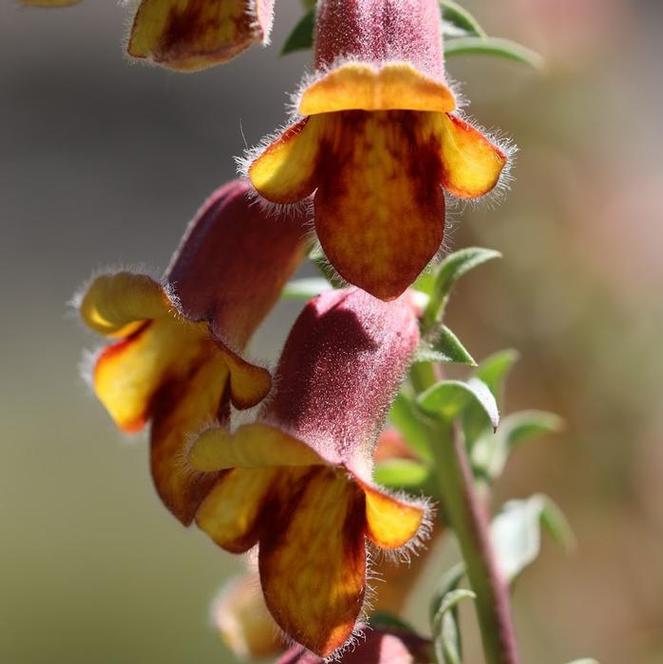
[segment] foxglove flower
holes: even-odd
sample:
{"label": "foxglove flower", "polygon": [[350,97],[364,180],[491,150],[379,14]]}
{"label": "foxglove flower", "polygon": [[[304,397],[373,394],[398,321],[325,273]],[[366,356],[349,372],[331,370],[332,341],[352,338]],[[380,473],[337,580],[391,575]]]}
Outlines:
{"label": "foxglove flower", "polygon": [[274,0],[141,0],[134,18],[127,50],[131,56],[146,59],[171,69],[186,71],[200,70],[229,60],[255,43],[267,43],[272,26]]}
{"label": "foxglove flower", "polygon": [[[365,640],[356,644],[355,648],[340,658],[341,664],[429,664],[435,660],[432,648],[432,643],[412,632],[401,629],[391,628],[389,629],[379,629],[367,632]],[[324,660],[300,646],[293,646],[278,660],[277,664],[324,664]]]}
{"label": "foxglove flower", "polygon": [[283,645],[273,619],[266,606],[260,590],[259,578],[255,570],[243,575],[227,580],[214,600],[212,607],[212,620],[220,636],[226,645],[237,657],[242,659],[267,657],[277,654],[283,650]]}
{"label": "foxglove flower", "polygon": [[303,258],[302,219],[268,219],[258,207],[250,204],[247,184],[236,180],[220,188],[209,198],[190,225],[161,283],[146,275],[124,271],[96,276],[80,299],[80,313],[86,325],[113,341],[96,356],[92,378],[95,393],[122,431],[134,432],[151,420],[150,443],[151,469],[155,485],[163,502],[184,525],[190,523],[201,500],[212,485],[214,478],[191,472],[184,462],[187,436],[213,420],[227,421],[230,403],[241,409],[256,405],[268,392],[271,385],[270,373],[243,360],[239,353],[278,297],[282,286]]}
{"label": "foxglove flower", "polygon": [[456,100],[445,80],[439,0],[319,0],[317,13],[315,47],[316,76],[304,85],[296,105],[302,119],[291,125],[249,163],[248,174],[257,191],[267,200],[277,203],[297,203],[314,192],[315,230],[327,258],[344,279],[387,301],[401,295],[439,250],[444,234],[445,192],[464,199],[478,198],[495,188],[508,158],[506,153],[454,112]]}
{"label": "foxglove flower", "polygon": [[297,319],[286,343],[276,371],[274,393],[264,405],[255,423],[242,425],[232,435],[220,428],[204,432],[191,449],[190,462],[197,471],[223,472],[196,515],[197,524],[219,545],[230,552],[245,552],[259,542],[259,569],[266,605],[285,633],[320,656],[327,656],[348,641],[361,611],[366,590],[366,540],[389,552],[414,545],[428,521],[427,505],[387,494],[372,483],[372,452],[388,406],[406,370],[419,341],[418,323],[409,299],[402,298],[390,303],[381,302],[358,289],[326,292],[311,301]]}

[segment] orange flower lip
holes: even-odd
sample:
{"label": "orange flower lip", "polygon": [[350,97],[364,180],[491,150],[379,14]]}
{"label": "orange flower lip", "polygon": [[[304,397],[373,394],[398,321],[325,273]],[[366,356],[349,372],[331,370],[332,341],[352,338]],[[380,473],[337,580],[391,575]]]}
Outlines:
{"label": "orange flower lip", "polygon": [[274,393],[255,423],[242,426],[232,433],[218,427],[201,434],[190,450],[189,461],[194,469],[206,472],[223,472],[196,515],[197,524],[220,546],[232,552],[243,552],[259,543],[259,566],[265,601],[276,622],[291,637],[324,658],[342,646],[354,631],[366,590],[366,541],[390,551],[411,545],[420,536],[428,517],[427,505],[393,497],[371,484],[372,451],[380,422],[419,342],[418,322],[407,298],[385,304],[357,289],[326,292],[307,305],[292,328],[277,368]]}

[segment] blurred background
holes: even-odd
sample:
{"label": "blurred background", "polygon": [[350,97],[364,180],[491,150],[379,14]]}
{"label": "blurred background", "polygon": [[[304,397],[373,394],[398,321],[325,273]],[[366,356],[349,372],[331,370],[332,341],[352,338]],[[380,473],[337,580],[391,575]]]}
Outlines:
{"label": "blurred background", "polygon": [[[277,58],[278,49],[301,11],[296,0],[279,0],[272,49],[253,49],[228,65],[187,77],[127,62],[122,49],[130,12],[112,1],[90,0],[60,11],[27,10],[8,0],[0,5],[0,294],[3,305],[0,386],[0,661],[9,664],[234,662],[209,624],[209,602],[224,579],[241,568],[241,561],[215,548],[202,533],[184,530],[160,506],[148,480],[146,440],[121,437],[84,385],[78,367],[82,349],[97,346],[67,310],[67,301],[93,270],[109,266],[140,265],[163,269],[186,223],[208,192],[234,175],[233,158],[285,119],[284,103],[310,61],[308,53]],[[448,320],[477,359],[505,346],[518,348],[523,356],[507,388],[507,408],[542,408],[562,414],[566,432],[518,451],[498,489],[501,500],[544,490],[565,509],[580,545],[571,557],[547,541],[541,558],[517,583],[513,605],[525,663],[553,664],[592,654],[604,664],[663,663],[663,410],[661,406],[663,288],[663,140],[663,6],[659,0],[475,0],[467,3],[491,34],[515,38],[545,54],[547,66],[542,74],[496,59],[456,57],[447,66],[471,102],[470,111],[482,125],[502,128],[520,147],[512,192],[497,209],[468,209],[457,215],[450,246],[486,245],[503,251],[505,259],[478,270],[459,285]],[[252,345],[257,356],[275,359],[297,306],[281,305]],[[405,614],[423,627],[425,593],[414,594]],[[476,643],[469,642],[468,663],[479,662]]]}

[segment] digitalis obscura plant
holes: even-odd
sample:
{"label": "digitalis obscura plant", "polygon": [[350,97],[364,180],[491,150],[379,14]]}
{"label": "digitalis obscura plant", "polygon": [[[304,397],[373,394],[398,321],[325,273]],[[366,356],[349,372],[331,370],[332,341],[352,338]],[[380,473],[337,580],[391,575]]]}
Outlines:
{"label": "digitalis obscura plant", "polygon": [[[107,341],[91,358],[89,377],[96,395],[120,429],[132,433],[149,424],[151,472],[155,488],[166,508],[185,526],[194,523],[225,551],[249,555],[251,571],[223,591],[214,606],[214,621],[229,646],[241,657],[274,655],[281,664],[308,664],[330,658],[366,664],[426,663],[457,664],[463,660],[458,602],[474,602],[486,663],[513,664],[520,661],[510,607],[511,581],[537,557],[541,526],[567,546],[573,539],[562,514],[545,495],[510,501],[491,513],[490,492],[514,448],[533,436],[560,430],[560,421],[552,414],[532,410],[500,417],[503,383],[517,355],[506,350],[477,363],[444,321],[448,298],[458,278],[499,254],[482,248],[466,248],[442,257],[447,201],[486,197],[504,182],[514,151],[467,120],[446,74],[444,55],[482,53],[538,65],[539,57],[518,44],[488,37],[471,14],[451,0],[320,0],[305,3],[304,15],[286,42],[284,52],[313,48],[313,68],[296,95],[292,123],[244,159],[244,177],[216,190],[195,216],[162,279],[129,271],[111,271],[93,277],[74,301],[84,323]],[[276,4],[273,0],[140,0],[136,5],[127,47],[130,55],[178,71],[193,71],[226,61],[255,43],[267,43]],[[430,596],[430,624],[413,629],[398,616],[422,565],[395,566],[428,555],[427,540],[456,537],[462,558],[445,573]],[[308,300],[294,323],[275,368],[253,360],[246,350],[251,337],[280,297]],[[307,256],[323,276],[288,282]],[[464,379],[445,379],[444,366],[449,363],[467,366]],[[76,0],[21,0],[24,4],[56,7]],[[391,592],[379,592],[370,582],[379,575]]]}

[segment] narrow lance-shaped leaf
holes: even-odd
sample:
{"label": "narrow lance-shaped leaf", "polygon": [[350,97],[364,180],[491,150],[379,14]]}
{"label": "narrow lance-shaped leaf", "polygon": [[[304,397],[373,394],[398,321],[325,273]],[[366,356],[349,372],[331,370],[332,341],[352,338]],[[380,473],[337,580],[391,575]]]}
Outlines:
{"label": "narrow lance-shaped leaf", "polygon": [[[483,360],[474,372],[474,376],[486,384],[498,404],[501,408],[501,397],[505,380],[518,355],[514,350],[504,350],[496,353]],[[477,403],[470,403],[463,413],[463,430],[467,445],[471,450],[478,439],[484,435],[490,438],[494,433],[495,428],[483,409]]]}
{"label": "narrow lance-shaped leaf", "polygon": [[502,510],[494,519],[491,525],[491,535],[498,564],[506,580],[511,583],[522,570],[533,562],[539,554],[541,542],[541,526],[543,525],[553,538],[567,548],[573,545],[574,538],[569,526],[561,512],[551,499],[544,495],[537,494],[527,499],[510,501],[505,504]]}
{"label": "narrow lance-shaped leaf", "polygon": [[489,431],[481,435],[472,446],[471,453],[471,459],[474,472],[490,482],[500,476],[513,449],[520,444],[538,436],[558,432],[562,426],[562,420],[556,414],[540,411],[531,410],[511,414],[503,419],[498,430],[495,434]]}
{"label": "narrow lance-shaped leaf", "polygon": [[486,33],[472,14],[462,6],[452,0],[441,0],[443,20],[462,34],[466,34],[476,36],[485,36]]}
{"label": "narrow lance-shaped leaf", "polygon": [[[458,623],[457,602],[463,597],[453,594],[458,592],[458,587],[466,571],[464,563],[460,562],[445,572],[440,580],[438,588],[433,597],[430,607],[430,618],[436,658],[440,664],[459,664],[462,659],[462,642]],[[456,596],[457,601],[453,601]]]}
{"label": "narrow lance-shaped leaf", "polygon": [[414,362],[430,362],[457,363],[472,366],[477,366],[475,361],[459,339],[447,326],[441,325],[433,342],[424,342],[416,354]]}
{"label": "narrow lance-shaped leaf", "polygon": [[445,45],[445,56],[466,55],[484,55],[498,57],[528,65],[539,70],[544,67],[544,60],[542,56],[534,51],[520,44],[504,38],[490,37],[465,36],[450,40]]}
{"label": "narrow lance-shaped leaf", "polygon": [[288,37],[281,51],[281,55],[286,55],[293,52],[301,50],[307,50],[313,48],[313,38],[315,23],[315,9],[313,8],[306,12],[298,22]]}
{"label": "narrow lance-shaped leaf", "polygon": [[453,253],[446,257],[440,264],[436,272],[434,287],[429,304],[424,313],[423,318],[426,325],[430,325],[441,319],[452,288],[457,280],[472,269],[490,260],[501,257],[500,253],[496,251],[477,247],[470,247]]}
{"label": "narrow lance-shaped leaf", "polygon": [[454,420],[468,405],[473,404],[477,406],[484,412],[494,429],[499,425],[499,411],[495,398],[485,383],[478,378],[474,377],[465,382],[454,380],[442,381],[423,392],[418,398],[418,404],[426,412],[432,415],[437,415],[448,421]]}

